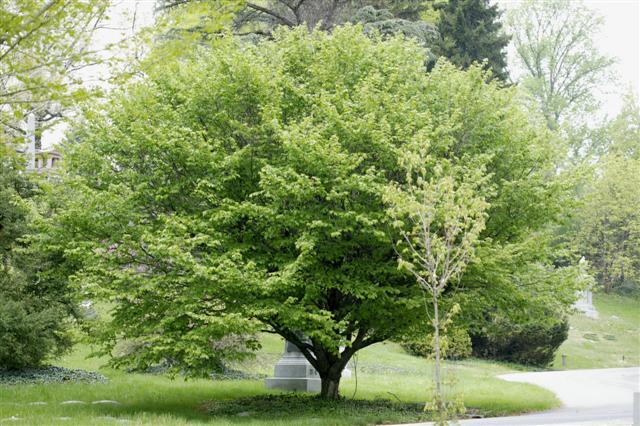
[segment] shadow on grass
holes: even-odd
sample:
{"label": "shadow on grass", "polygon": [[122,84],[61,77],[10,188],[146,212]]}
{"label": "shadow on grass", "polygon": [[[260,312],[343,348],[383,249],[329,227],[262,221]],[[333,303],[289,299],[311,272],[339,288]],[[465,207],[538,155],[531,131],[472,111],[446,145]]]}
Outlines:
{"label": "shadow on grass", "polygon": [[[343,399],[332,401],[321,399],[317,396],[306,394],[277,394],[247,395],[239,397],[208,400],[205,392],[198,392],[197,396],[191,393],[188,398],[180,394],[172,395],[151,401],[140,400],[121,405],[101,405],[85,407],[97,416],[134,419],[139,416],[157,415],[169,417],[189,422],[253,424],[258,423],[269,423],[300,425],[306,424],[323,425],[365,425],[385,423],[404,423],[430,420],[429,413],[423,412],[423,404],[411,403],[401,403],[384,399],[368,400],[359,400]],[[201,403],[194,405],[198,399]]]}
{"label": "shadow on grass", "polygon": [[269,394],[231,400],[216,400],[205,403],[201,408],[213,419],[236,423],[246,423],[258,420],[267,421],[278,420],[282,422],[289,421],[293,424],[300,424],[306,421],[311,421],[316,424],[348,424],[353,425],[364,424],[398,422],[412,422],[430,420],[429,413],[423,412],[423,404],[409,403],[400,403],[382,399],[370,400],[354,400],[350,399],[326,400],[314,395],[302,394]]}

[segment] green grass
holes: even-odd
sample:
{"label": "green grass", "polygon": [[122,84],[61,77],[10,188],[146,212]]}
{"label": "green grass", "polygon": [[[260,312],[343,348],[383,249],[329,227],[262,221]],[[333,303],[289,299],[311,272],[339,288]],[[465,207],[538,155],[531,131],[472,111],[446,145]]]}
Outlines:
{"label": "green grass", "polygon": [[599,313],[599,319],[589,318],[581,314],[576,314],[571,317],[569,337],[558,350],[553,368],[562,369],[561,359],[562,353],[567,356],[567,369],[600,368],[627,367],[640,365],[640,303],[639,299],[596,293],[593,297],[593,302]]}
{"label": "green grass", "polygon": [[[357,391],[355,376],[342,382],[342,394],[349,401],[329,404],[310,399],[300,403],[298,398],[291,399],[291,404],[277,400],[272,410],[266,409],[263,395],[278,393],[267,392],[262,380],[225,381],[169,379],[161,376],[132,374],[101,367],[105,359],[86,358],[90,348],[79,345],[73,353],[55,363],[65,367],[100,371],[110,379],[108,383],[0,386],[0,419],[15,416],[23,420],[18,424],[47,425],[51,424],[112,425],[119,419],[125,419],[134,424],[171,425],[194,424],[343,425],[417,421],[426,417],[419,409],[428,396],[432,366],[428,361],[408,355],[395,343],[382,343],[362,351],[357,358]],[[559,405],[552,393],[532,385],[507,382],[497,379],[496,375],[514,371],[510,366],[475,360],[447,363],[447,373],[457,379],[457,384],[450,387],[452,394],[462,394],[466,406],[486,414],[498,415],[547,409]],[[256,373],[270,374],[284,346],[279,338],[270,335],[263,338],[263,347],[256,359],[235,367]],[[66,400],[96,401],[104,399],[121,401],[122,405],[59,405]],[[45,401],[48,405],[26,405],[37,401]],[[71,420],[59,420],[68,416]]]}

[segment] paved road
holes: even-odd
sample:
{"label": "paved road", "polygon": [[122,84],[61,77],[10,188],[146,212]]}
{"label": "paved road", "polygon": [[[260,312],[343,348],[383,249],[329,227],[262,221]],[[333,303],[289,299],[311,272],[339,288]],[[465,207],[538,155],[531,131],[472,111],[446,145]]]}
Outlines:
{"label": "paved road", "polygon": [[460,424],[466,426],[528,426],[543,425],[566,426],[631,426],[633,419],[633,392],[640,392],[640,367],[627,368],[579,370],[510,374],[498,377],[510,381],[532,383],[550,390],[556,394],[563,404],[561,408],[537,414],[496,418],[463,420]]}

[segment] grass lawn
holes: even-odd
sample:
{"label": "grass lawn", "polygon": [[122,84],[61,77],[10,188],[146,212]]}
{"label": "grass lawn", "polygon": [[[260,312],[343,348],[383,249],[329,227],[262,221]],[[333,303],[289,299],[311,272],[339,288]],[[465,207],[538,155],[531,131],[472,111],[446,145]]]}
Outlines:
{"label": "grass lawn", "polygon": [[[189,424],[348,425],[418,421],[426,418],[420,409],[427,396],[432,366],[428,361],[408,355],[396,344],[384,343],[370,347],[359,354],[357,361],[357,391],[355,376],[342,382],[342,392],[347,401],[327,404],[313,398],[299,397],[283,400],[276,392],[267,392],[262,380],[219,381],[170,379],[154,375],[132,374],[101,367],[105,360],[85,359],[90,349],[80,344],[74,352],[55,363],[65,367],[99,371],[110,379],[108,383],[0,386],[0,419],[15,417],[22,419],[11,424],[47,425],[52,424],[97,425],[111,425],[129,420],[129,424],[174,425]],[[507,382],[497,379],[495,375],[514,371],[510,367],[496,363],[472,360],[448,363],[448,372],[458,380],[451,393],[461,392],[466,406],[487,415],[498,415],[548,409],[559,404],[553,393],[531,385]],[[237,367],[255,373],[270,374],[283,348],[282,340],[274,336],[264,336],[264,346],[256,359]],[[122,405],[90,404],[99,400],[117,400]],[[65,400],[81,400],[89,403],[80,405],[60,405]],[[33,402],[46,402],[46,405],[27,405]]]}
{"label": "grass lawn", "polygon": [[596,293],[593,297],[593,302],[599,313],[599,319],[589,318],[581,314],[574,314],[570,320],[571,328],[569,332],[569,337],[558,350],[553,368],[562,369],[561,354],[567,355],[567,369],[628,367],[640,365],[640,300],[636,299],[601,293]]}

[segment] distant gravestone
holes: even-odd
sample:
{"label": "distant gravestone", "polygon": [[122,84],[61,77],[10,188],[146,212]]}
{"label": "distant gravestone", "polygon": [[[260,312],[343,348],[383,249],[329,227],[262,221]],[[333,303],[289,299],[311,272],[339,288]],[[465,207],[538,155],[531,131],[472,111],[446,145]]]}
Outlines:
{"label": "distant gravestone", "polygon": [[593,295],[591,289],[588,289],[578,292],[579,299],[574,305],[575,308],[580,311],[587,316],[591,318],[597,319],[599,316],[598,312],[593,304]]}
{"label": "distant gravestone", "polygon": [[[267,378],[265,384],[268,389],[279,389],[293,391],[314,392],[319,393],[321,390],[321,380],[317,371],[304,356],[296,345],[286,340],[283,355],[277,363],[274,369],[274,377]],[[351,371],[345,368],[342,375],[343,378],[351,378]]]}

